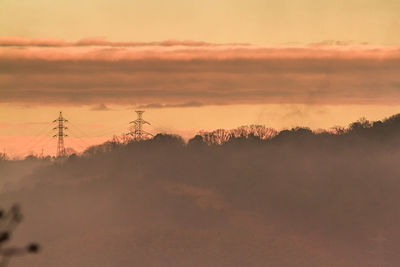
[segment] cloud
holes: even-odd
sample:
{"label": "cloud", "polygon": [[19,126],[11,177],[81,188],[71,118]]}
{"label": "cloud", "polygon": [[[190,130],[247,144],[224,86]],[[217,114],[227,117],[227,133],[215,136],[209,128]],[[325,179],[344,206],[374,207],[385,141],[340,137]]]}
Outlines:
{"label": "cloud", "polygon": [[99,104],[91,108],[92,111],[106,111],[111,109],[109,108],[103,103],[100,103],[102,104]]}
{"label": "cloud", "polygon": [[195,101],[189,101],[191,102],[187,102],[180,104],[165,104],[155,103],[143,105],[138,106],[137,108],[142,109],[149,109],[168,108],[173,108],[192,107],[199,107],[203,106],[203,104],[199,102]]}
{"label": "cloud", "polygon": [[148,108],[180,107],[223,104],[280,103],[361,104],[400,104],[400,46],[375,47],[368,45],[315,46],[301,47],[269,47],[234,44],[216,45],[200,42],[178,42],[172,41],[160,42],[155,46],[150,45],[136,46],[131,43],[119,43],[126,45],[117,46],[118,42],[108,43],[102,39],[85,39],[72,44],[60,40],[0,38],[0,90],[0,103],[73,105],[106,103],[131,105],[133,103]]}
{"label": "cloud", "polygon": [[[30,46],[31,47],[75,47],[92,46],[115,47],[135,47],[158,46],[166,47],[181,46],[193,47],[212,46],[222,46],[227,44],[218,44],[199,41],[187,40],[168,40],[157,42],[114,42],[105,40],[105,38],[101,37],[94,37],[86,38],[79,40],[75,42],[68,42],[62,39],[50,38],[27,38],[12,36],[5,36],[0,38],[0,46],[7,47],[11,46],[20,47]],[[244,46],[249,44],[242,43],[238,44],[230,44],[233,45],[240,45]]]}
{"label": "cloud", "polygon": [[323,40],[323,41],[312,43],[311,42],[310,46],[341,46],[358,45],[367,45],[369,44],[365,42],[359,43],[357,43],[353,41],[348,41],[330,40]]}

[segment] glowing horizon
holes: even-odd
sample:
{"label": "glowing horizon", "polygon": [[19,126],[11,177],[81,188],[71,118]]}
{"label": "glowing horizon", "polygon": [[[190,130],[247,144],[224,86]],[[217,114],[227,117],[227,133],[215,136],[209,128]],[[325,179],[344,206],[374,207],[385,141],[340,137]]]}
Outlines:
{"label": "glowing horizon", "polygon": [[[216,106],[155,108],[146,110],[144,118],[152,124],[144,128],[153,134],[164,133],[181,135],[186,141],[202,130],[210,131],[221,128],[230,129],[244,125],[259,124],[279,130],[292,128],[297,126],[308,127],[314,130],[330,128],[336,126],[344,127],[364,116],[371,121],[383,119],[399,112],[400,106],[372,105],[316,105],[294,104],[266,104],[262,105],[234,105]],[[39,109],[23,106],[0,105],[0,149],[5,151],[9,156],[20,158],[30,154],[41,155],[43,149],[44,155],[55,155],[57,142],[52,136],[54,134],[52,121],[57,117],[60,107],[49,106]],[[133,108],[129,106],[105,106],[100,110],[98,106],[62,107],[64,116],[69,120],[69,136],[65,140],[66,147],[74,149],[79,153],[91,145],[95,145],[111,139],[114,135],[121,136],[129,131],[129,122],[137,118]],[[193,120],[193,118],[203,118],[200,120]]]}
{"label": "glowing horizon", "polygon": [[[398,113],[400,109],[400,22],[398,18],[399,1],[359,0],[339,1],[301,0],[285,1],[243,0],[195,1],[112,1],[106,0],[70,1],[60,0],[57,4],[39,0],[34,3],[5,0],[0,5],[0,147],[13,155],[23,155],[28,152],[25,143],[33,140],[39,125],[53,120],[59,110],[64,110],[67,117],[81,126],[87,135],[71,141],[94,144],[106,139],[109,135],[98,136],[94,128],[103,129],[117,128],[116,135],[128,129],[127,123],[135,118],[134,108],[145,109],[147,119],[155,124],[149,128],[153,133],[162,132],[177,133],[187,139],[198,131],[220,128],[232,128],[248,124],[263,124],[278,129],[303,126],[315,129],[347,124],[364,116],[371,120],[377,120]],[[42,132],[43,143],[52,143]],[[48,145],[47,150],[52,153],[54,145]],[[74,149],[83,150],[75,143]],[[33,151],[40,154],[41,147]]]}

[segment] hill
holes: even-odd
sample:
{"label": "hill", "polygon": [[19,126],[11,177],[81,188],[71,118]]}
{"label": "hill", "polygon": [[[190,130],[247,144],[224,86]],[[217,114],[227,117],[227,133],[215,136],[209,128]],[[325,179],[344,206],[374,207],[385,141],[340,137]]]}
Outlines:
{"label": "hill", "polygon": [[[26,219],[14,240],[15,244],[27,239],[34,239],[44,246],[43,252],[34,258],[27,257],[14,260],[13,266],[326,266],[365,266],[385,261],[388,266],[400,265],[400,254],[394,252],[400,249],[400,211],[397,206],[400,201],[400,114],[381,121],[372,122],[362,119],[347,127],[315,132],[302,127],[276,132],[269,130],[270,135],[258,135],[251,127],[240,130],[244,134],[220,133],[202,133],[185,143],[179,136],[158,134],[154,139],[138,142],[122,142],[115,140],[90,148],[81,155],[72,155],[67,160],[35,167],[31,173],[25,173],[16,186],[10,187],[0,195],[1,204],[8,205],[17,201],[22,205]],[[11,162],[2,162],[0,168],[3,177],[5,167]],[[28,164],[24,161],[12,164]]]}

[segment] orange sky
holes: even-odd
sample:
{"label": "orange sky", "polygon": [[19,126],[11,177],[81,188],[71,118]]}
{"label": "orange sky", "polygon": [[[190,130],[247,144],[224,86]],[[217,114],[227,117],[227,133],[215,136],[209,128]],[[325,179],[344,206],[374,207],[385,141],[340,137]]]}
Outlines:
{"label": "orange sky", "polygon": [[263,124],[279,129],[301,125],[313,128],[328,128],[335,125],[345,125],[363,116],[372,119],[380,119],[398,112],[400,104],[400,25],[398,13],[400,2],[371,0],[326,1],[304,0],[282,1],[241,0],[195,1],[128,1],[89,0],[83,2],[59,1],[56,5],[44,0],[20,2],[7,0],[0,2],[0,146],[13,156],[23,156],[32,151],[54,154],[56,141],[51,138],[51,123],[61,109],[72,124],[68,145],[79,151],[91,144],[102,142],[114,134],[127,132],[128,122],[135,119],[134,108],[146,109],[145,118],[153,124],[147,129],[152,132],[175,132],[188,138],[201,129],[231,128],[247,124]]}
{"label": "orange sky", "polygon": [[376,45],[398,45],[400,41],[400,22],[399,18],[400,2],[396,0],[232,0],[204,0],[200,1],[188,0],[148,0],[144,1],[130,0],[61,0],[53,1],[43,0],[27,1],[1,0],[0,5],[0,36],[18,36],[32,38],[62,38],[70,41],[92,36],[103,36],[110,40],[119,41],[156,41],[173,39],[180,40],[197,40],[215,43],[251,43],[263,45],[307,44],[328,40],[343,42],[366,42]]}
{"label": "orange sky", "polygon": [[[161,132],[166,133],[178,133],[186,139],[190,138],[200,130],[211,130],[219,128],[231,129],[238,126],[252,124],[261,124],[278,129],[294,127],[300,125],[310,127],[314,129],[327,128],[338,125],[345,126],[363,116],[373,120],[378,120],[396,113],[400,110],[400,105],[319,105],[297,104],[258,104],[244,105],[214,105],[198,107],[147,109],[143,117],[152,124],[144,129],[154,134]],[[55,155],[56,150],[56,139],[51,137],[54,133],[52,121],[58,116],[59,106],[45,106],[41,107],[4,104],[0,106],[0,148],[15,157],[21,157],[29,153],[41,154],[42,148],[45,154]],[[85,106],[62,106],[63,114],[69,120],[67,132],[69,136],[65,139],[66,147],[71,147],[80,152],[89,145],[97,144],[110,139],[114,135],[120,135],[129,132],[129,122],[137,118],[132,106],[118,105],[111,105],[99,110],[97,106]]]}

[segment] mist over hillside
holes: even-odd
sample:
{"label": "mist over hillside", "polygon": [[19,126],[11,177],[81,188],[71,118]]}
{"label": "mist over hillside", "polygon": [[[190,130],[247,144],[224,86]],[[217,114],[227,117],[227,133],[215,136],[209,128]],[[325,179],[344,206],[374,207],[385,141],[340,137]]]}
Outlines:
{"label": "mist over hillside", "polygon": [[400,114],[381,121],[371,122],[364,119],[353,123],[347,128],[336,128],[329,131],[314,132],[306,128],[296,128],[278,132],[272,129],[256,127],[233,131],[202,132],[186,143],[179,136],[160,134],[151,139],[138,142],[115,140],[88,149],[81,155],[72,155],[64,161],[52,161],[32,158],[22,161],[0,160],[0,205],[8,206],[16,202],[21,204],[26,220],[15,233],[12,243],[19,244],[28,239],[35,239],[44,247],[40,255],[12,259],[11,266],[245,266],[376,266],[383,263],[389,266],[400,266],[400,211],[398,207],[400,200]]}

